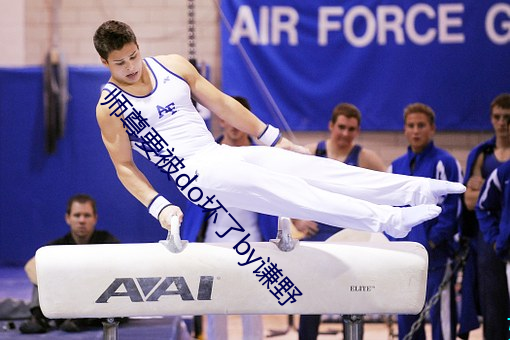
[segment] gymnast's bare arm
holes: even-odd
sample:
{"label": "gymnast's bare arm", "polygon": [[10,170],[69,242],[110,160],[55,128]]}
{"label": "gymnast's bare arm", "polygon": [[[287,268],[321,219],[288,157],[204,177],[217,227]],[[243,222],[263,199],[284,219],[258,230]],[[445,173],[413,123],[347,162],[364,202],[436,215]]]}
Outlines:
{"label": "gymnast's bare arm", "polygon": [[474,210],[480,193],[481,188],[484,182],[481,171],[483,163],[483,152],[477,158],[473,168],[471,176],[467,182],[466,188],[466,192],[464,194],[464,202],[468,210]]}
{"label": "gymnast's bare arm", "polygon": [[359,167],[377,171],[385,172],[387,168],[381,158],[372,150],[364,148],[362,148],[362,149],[359,156]]}
{"label": "gymnast's bare arm", "polygon": [[[106,105],[99,105],[107,94],[104,90],[96,108],[96,118],[100,127],[102,139],[112,161],[119,179],[126,189],[143,204],[147,207],[157,194],[158,194],[143,174],[137,167],[133,160],[132,150],[128,136],[122,124],[121,120],[114,116],[110,116],[111,112]],[[181,209],[175,205],[171,205],[164,209],[160,214],[159,221],[164,228],[170,229],[170,219],[172,215],[177,215],[182,222],[183,215]]]}
{"label": "gymnast's bare arm", "polygon": [[[195,67],[180,55],[170,55],[160,56],[156,58],[174,72],[181,76],[187,82],[191,89],[192,97],[220,118],[238,129],[252,136],[257,137],[263,132],[266,126],[261,120],[237,101],[219,90],[206,79],[199,74]],[[277,146],[294,151],[304,153],[308,153],[306,149],[289,141],[288,139],[282,138]]]}

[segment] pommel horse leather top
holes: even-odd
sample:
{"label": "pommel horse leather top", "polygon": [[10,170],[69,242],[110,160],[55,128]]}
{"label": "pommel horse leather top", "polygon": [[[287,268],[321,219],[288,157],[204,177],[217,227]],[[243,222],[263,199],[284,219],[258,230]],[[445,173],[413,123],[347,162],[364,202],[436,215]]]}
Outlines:
{"label": "pommel horse leather top", "polygon": [[289,251],[282,251],[274,242],[246,242],[241,233],[238,243],[184,243],[183,249],[172,251],[162,243],[63,246],[48,246],[40,248],[36,254],[36,265],[40,302],[44,314],[50,318],[78,318],[91,317],[102,318],[144,316],[221,314],[320,314],[325,313],[348,314],[381,314],[385,313],[416,314],[421,311],[425,298],[428,259],[426,251],[420,244],[411,242],[389,242],[381,235],[353,233],[362,238],[344,237],[351,231],[343,230],[326,242],[299,242]]}

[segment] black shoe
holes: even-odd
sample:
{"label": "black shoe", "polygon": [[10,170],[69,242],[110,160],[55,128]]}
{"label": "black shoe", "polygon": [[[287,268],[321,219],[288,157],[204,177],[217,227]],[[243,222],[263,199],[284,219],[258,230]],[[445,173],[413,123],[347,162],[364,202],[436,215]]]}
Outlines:
{"label": "black shoe", "polygon": [[66,319],[59,327],[59,329],[66,332],[81,332],[82,330],[75,321],[76,320],[70,319]]}
{"label": "black shoe", "polygon": [[42,319],[38,319],[34,317],[31,318],[31,319],[27,321],[22,323],[19,328],[20,332],[24,334],[36,334],[45,333],[48,331],[49,327],[47,321]]}

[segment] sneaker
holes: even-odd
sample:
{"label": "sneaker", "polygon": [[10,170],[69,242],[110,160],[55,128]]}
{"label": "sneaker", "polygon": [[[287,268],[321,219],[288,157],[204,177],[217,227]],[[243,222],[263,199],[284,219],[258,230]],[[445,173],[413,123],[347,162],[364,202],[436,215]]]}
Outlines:
{"label": "sneaker", "polygon": [[24,334],[35,334],[46,333],[50,327],[49,326],[48,322],[44,319],[39,319],[35,317],[32,316],[30,320],[27,321],[22,323],[19,328],[20,332]]}

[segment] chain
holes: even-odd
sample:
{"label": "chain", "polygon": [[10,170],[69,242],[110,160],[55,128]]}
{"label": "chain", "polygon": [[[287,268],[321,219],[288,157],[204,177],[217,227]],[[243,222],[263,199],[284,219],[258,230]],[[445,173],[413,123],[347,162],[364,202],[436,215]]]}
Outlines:
{"label": "chain", "polygon": [[469,253],[469,245],[466,241],[462,246],[458,254],[454,263],[453,269],[449,271],[447,270],[439,287],[437,292],[431,297],[420,314],[418,319],[413,323],[409,332],[403,339],[406,340],[411,340],[414,334],[418,331],[430,310],[439,300],[441,294],[444,288],[448,285],[455,274],[463,269],[467,257]]}
{"label": "chain", "polygon": [[189,60],[195,60],[196,55],[195,34],[195,5],[194,0],[188,0],[188,54]]}

